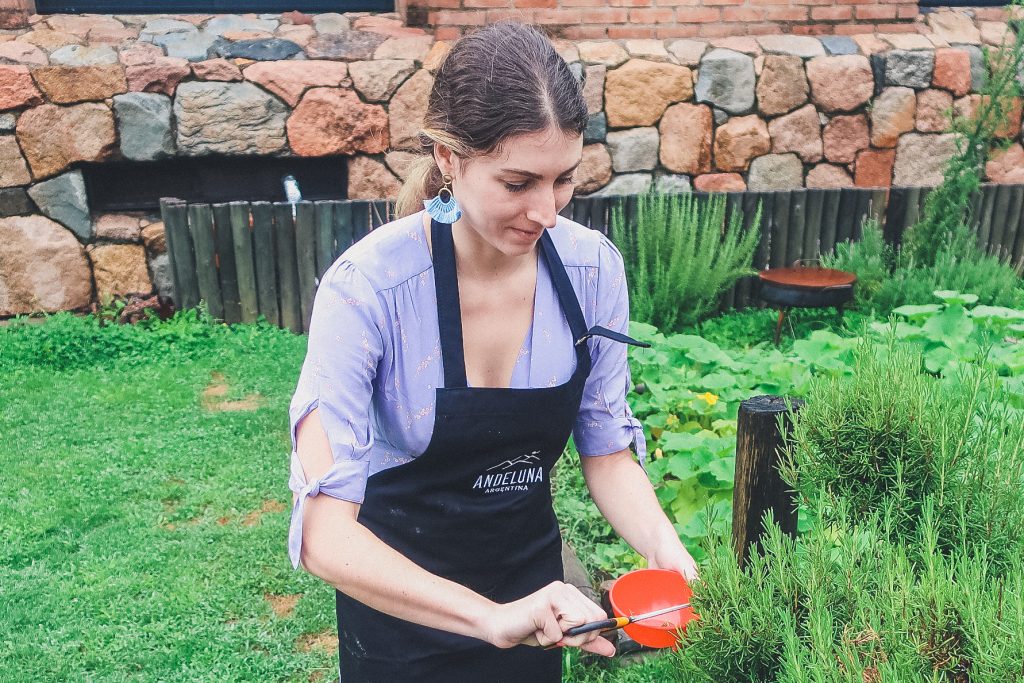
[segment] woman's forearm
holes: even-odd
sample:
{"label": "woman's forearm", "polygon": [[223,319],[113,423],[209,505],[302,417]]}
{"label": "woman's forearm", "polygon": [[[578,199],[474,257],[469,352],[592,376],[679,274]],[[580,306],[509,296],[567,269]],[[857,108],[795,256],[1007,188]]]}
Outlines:
{"label": "woman's forearm", "polygon": [[592,496],[599,509],[615,530],[631,547],[649,560],[656,551],[666,543],[679,543],[677,534],[658,503],[654,490],[644,470],[635,460],[629,448],[616,453],[602,456],[581,456],[583,474]]}
{"label": "woman's forearm", "polygon": [[323,579],[347,595],[379,611],[401,619],[460,634],[487,640],[487,614],[495,607],[495,603],[463,586],[430,573],[387,545],[356,520],[357,505],[322,496],[308,500],[303,532],[302,562],[307,571]]}

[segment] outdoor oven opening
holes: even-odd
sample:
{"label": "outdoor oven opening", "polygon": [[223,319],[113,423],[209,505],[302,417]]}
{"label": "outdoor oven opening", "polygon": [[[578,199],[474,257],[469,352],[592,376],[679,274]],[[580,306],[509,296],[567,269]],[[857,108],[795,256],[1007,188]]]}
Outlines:
{"label": "outdoor oven opening", "polygon": [[[215,203],[237,201],[258,201],[279,202],[295,200],[286,195],[286,185],[297,185],[303,200],[334,200],[347,198],[347,156],[337,156],[309,158],[294,157],[209,157],[167,159],[154,162],[110,162],[87,164],[82,167],[90,210],[96,213],[131,211],[159,211],[159,200],[163,197],[175,197],[191,203]],[[292,176],[296,183],[285,183],[286,176]]]}

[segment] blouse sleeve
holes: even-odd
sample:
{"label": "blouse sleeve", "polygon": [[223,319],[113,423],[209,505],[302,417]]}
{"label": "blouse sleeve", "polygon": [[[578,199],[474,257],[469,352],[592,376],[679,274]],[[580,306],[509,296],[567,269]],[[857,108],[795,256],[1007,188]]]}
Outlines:
{"label": "blouse sleeve", "polygon": [[[575,445],[582,456],[600,456],[618,452],[632,445],[642,466],[646,458],[646,442],[641,424],[633,415],[625,399],[632,383],[627,360],[627,345],[604,337],[593,337],[591,343],[592,370],[585,385],[582,402],[574,430]],[[628,332],[629,314],[628,294],[622,256],[615,246],[605,238],[600,249],[596,299],[596,313],[594,323],[624,334]]]}
{"label": "blouse sleeve", "polygon": [[[292,445],[289,487],[297,496],[292,512],[288,543],[289,555],[294,568],[298,567],[301,549],[303,514],[307,498],[321,494],[356,503],[362,502],[369,470],[369,452],[374,444],[370,410],[373,385],[384,346],[380,329],[384,318],[378,298],[369,281],[350,262],[340,261],[326,272],[314,300],[306,355],[289,411]],[[334,464],[323,476],[313,481],[308,481],[296,452],[297,425],[316,408],[331,448]]]}

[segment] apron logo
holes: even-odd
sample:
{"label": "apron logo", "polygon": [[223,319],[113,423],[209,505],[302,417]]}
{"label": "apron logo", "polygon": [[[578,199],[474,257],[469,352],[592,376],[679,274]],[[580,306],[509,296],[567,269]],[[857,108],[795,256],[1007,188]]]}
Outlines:
{"label": "apron logo", "polygon": [[510,460],[506,460],[487,469],[485,474],[478,475],[472,487],[474,489],[479,489],[488,494],[495,493],[504,493],[522,491],[529,491],[531,484],[543,481],[544,474],[543,467],[536,464],[540,462],[539,451],[533,451],[529,454],[525,454]]}

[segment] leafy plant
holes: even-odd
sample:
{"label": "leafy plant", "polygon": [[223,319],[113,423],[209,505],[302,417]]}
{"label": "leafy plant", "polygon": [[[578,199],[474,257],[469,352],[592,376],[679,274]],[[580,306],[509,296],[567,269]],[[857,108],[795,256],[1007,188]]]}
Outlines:
{"label": "leafy plant", "polygon": [[[734,211],[727,222],[725,198],[719,195],[700,200],[690,194],[673,195],[650,193],[636,198],[636,211],[628,225],[623,205],[613,206],[611,233],[626,262],[632,319],[646,322],[666,331],[676,331],[683,325],[692,324],[713,307],[721,293],[745,275],[754,274],[749,265],[760,236],[758,227],[743,232],[743,214]],[[759,207],[751,225],[759,226],[760,211]]]}

